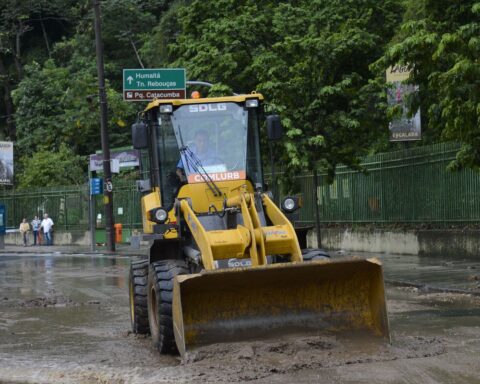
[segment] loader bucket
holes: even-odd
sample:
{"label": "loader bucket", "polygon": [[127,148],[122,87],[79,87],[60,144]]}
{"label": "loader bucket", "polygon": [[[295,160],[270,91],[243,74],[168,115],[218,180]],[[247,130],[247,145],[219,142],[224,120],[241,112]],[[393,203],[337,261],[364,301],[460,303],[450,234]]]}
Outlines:
{"label": "loader bucket", "polygon": [[275,335],[294,334],[316,334],[340,331],[360,331],[389,340],[389,335],[382,269],[381,264],[375,259],[364,260],[355,259],[338,261],[273,264],[265,266],[206,271],[199,274],[177,276],[174,283],[173,316],[175,339],[181,356],[194,347],[222,342],[239,341],[264,338]]}

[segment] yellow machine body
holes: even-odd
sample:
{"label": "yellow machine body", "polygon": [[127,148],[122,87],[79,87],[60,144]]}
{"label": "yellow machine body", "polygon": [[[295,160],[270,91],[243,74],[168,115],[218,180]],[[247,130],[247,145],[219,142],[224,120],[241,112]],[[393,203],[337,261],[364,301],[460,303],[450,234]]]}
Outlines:
{"label": "yellow machine body", "polygon": [[208,271],[198,274],[177,276],[174,288],[173,315],[175,337],[178,349],[182,355],[192,348],[207,344],[231,341],[237,341],[289,334],[315,334],[334,332],[347,332],[358,331],[389,340],[389,333],[381,265],[375,260],[359,260],[346,261],[274,264],[266,266]]}
{"label": "yellow machine body", "polygon": [[[211,343],[242,340],[288,333],[312,333],[339,331],[360,331],[389,340],[389,334],[382,269],[381,264],[375,259],[328,260],[304,262],[298,240],[293,225],[271,199],[268,193],[256,192],[249,180],[215,182],[221,193],[217,196],[206,183],[185,184],[179,189],[174,206],[168,213],[170,222],[182,221],[188,230],[200,255],[203,268],[201,272],[176,276],[174,280],[172,310],[175,339],[178,349],[183,356],[190,348]],[[206,215],[213,209],[220,211],[229,208],[234,208],[241,213],[241,222],[233,228],[209,230],[202,224],[201,215]],[[152,233],[154,222],[148,220],[147,212],[162,205],[159,190],[154,190],[142,198],[144,233]],[[156,108],[164,102],[176,105],[230,101],[242,103],[253,95],[195,100],[157,101],[150,103],[148,109]],[[218,269],[218,261],[232,258],[250,260],[250,266]],[[271,255],[283,255],[288,262],[268,263]],[[180,239],[180,231],[169,230],[164,239]],[[263,99],[260,94],[254,97]]]}

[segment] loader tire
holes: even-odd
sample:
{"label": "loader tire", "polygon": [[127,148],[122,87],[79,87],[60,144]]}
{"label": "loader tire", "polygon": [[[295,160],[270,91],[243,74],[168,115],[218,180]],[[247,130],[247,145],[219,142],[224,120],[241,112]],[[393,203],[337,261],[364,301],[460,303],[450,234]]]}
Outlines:
{"label": "loader tire", "polygon": [[190,273],[184,261],[180,260],[165,260],[155,262],[150,265],[148,280],[148,316],[153,344],[158,351],[162,354],[173,354],[178,353],[174,338],[172,308],[173,292],[173,281],[175,276]]}
{"label": "loader tire", "polygon": [[147,294],[148,270],[148,260],[143,260],[141,261],[131,262],[129,278],[129,289],[131,324],[132,332],[136,334],[148,334],[149,332]]}
{"label": "loader tire", "polygon": [[323,260],[330,260],[330,255],[325,250],[316,248],[308,248],[302,250],[302,256],[304,261]]}

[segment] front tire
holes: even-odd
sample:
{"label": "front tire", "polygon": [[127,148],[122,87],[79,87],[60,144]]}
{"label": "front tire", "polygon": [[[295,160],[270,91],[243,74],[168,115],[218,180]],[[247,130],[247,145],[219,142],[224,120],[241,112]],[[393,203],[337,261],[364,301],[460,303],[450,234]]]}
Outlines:
{"label": "front tire", "polygon": [[141,261],[131,262],[129,278],[129,291],[130,307],[131,327],[134,334],[147,334],[150,332],[149,328],[148,317],[147,294],[148,264],[148,260],[143,260]]}
{"label": "front tire", "polygon": [[155,262],[150,265],[147,290],[148,296],[148,317],[152,339],[154,346],[161,354],[178,353],[174,338],[172,309],[173,291],[173,281],[175,276],[189,273],[187,266],[183,260],[165,260]]}

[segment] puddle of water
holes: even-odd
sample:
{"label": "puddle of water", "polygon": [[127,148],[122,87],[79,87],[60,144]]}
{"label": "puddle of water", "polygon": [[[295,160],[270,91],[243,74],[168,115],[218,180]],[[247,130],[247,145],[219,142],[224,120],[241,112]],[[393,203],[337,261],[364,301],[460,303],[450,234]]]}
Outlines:
{"label": "puddle of water", "polygon": [[[112,367],[141,366],[174,366],[179,364],[178,358],[162,357],[153,349],[150,339],[137,337],[129,334],[130,326],[128,303],[127,277],[129,262],[127,258],[116,259],[111,257],[73,256],[55,256],[43,255],[36,257],[18,257],[0,258],[0,359],[2,368],[14,365],[22,364],[28,367],[34,362],[37,366],[62,367],[73,362],[78,365],[99,364]],[[60,307],[50,304],[63,301]]]}
{"label": "puddle of water", "polygon": [[387,293],[388,303],[393,307],[393,311],[389,311],[389,317],[391,328],[397,332],[412,335],[424,334],[429,335],[444,335],[451,329],[461,325],[467,327],[478,327],[480,324],[480,298],[463,294],[435,293],[423,293],[415,289],[403,288],[388,288]]}
{"label": "puddle of water", "polygon": [[381,260],[384,266],[385,279],[410,282],[429,285],[433,287],[437,287],[475,291],[480,293],[480,262],[476,260],[466,259],[448,259],[441,257],[423,257],[408,255],[381,255]]}

